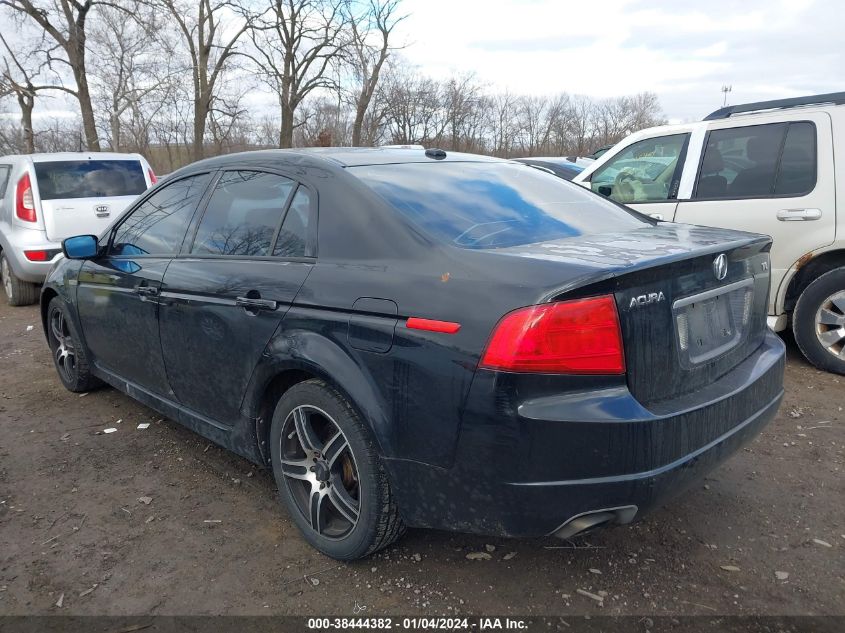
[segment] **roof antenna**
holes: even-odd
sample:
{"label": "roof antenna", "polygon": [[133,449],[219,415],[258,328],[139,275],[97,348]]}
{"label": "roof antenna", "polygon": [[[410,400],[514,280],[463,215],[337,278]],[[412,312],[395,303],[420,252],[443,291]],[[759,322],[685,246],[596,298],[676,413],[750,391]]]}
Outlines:
{"label": "roof antenna", "polygon": [[436,148],[430,148],[425,150],[425,156],[437,160],[441,160],[446,158],[446,153],[444,150]]}

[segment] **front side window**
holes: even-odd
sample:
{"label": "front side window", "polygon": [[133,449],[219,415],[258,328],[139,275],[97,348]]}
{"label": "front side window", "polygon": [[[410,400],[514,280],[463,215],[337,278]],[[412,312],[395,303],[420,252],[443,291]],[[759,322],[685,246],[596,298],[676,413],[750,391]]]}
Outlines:
{"label": "front side window", "polygon": [[596,171],[592,176],[590,182],[592,190],[622,203],[639,203],[665,201],[674,198],[677,194],[677,182],[676,175],[679,160],[689,134],[677,134],[641,140],[624,149]]}
{"label": "front side window", "polygon": [[709,133],[696,185],[694,199],[730,199],[767,197],[777,195],[798,195],[807,193],[814,187],[816,176],[815,126],[807,121],[803,122],[769,124],[714,130]]}
{"label": "front side window", "polygon": [[81,160],[79,161],[63,161],[35,162],[34,168],[41,200],[132,196],[136,196],[148,189],[143,168],[139,160]]}
{"label": "front side window", "polygon": [[116,256],[159,255],[174,255],[178,253],[191,218],[201,200],[210,180],[210,174],[201,174],[181,179],[165,186],[156,192],[128,214],[117,227],[112,242],[111,254]]}
{"label": "front side window", "polygon": [[253,171],[231,171],[223,174],[215,188],[198,229],[191,253],[236,256],[267,256],[289,197],[295,186],[294,181],[279,175]]}
{"label": "front side window", "polygon": [[379,194],[399,212],[436,239],[455,246],[473,249],[509,247],[582,235],[631,230],[648,225],[640,216],[589,192],[579,186],[528,165],[502,162],[441,162],[374,165],[349,167],[350,172]]}

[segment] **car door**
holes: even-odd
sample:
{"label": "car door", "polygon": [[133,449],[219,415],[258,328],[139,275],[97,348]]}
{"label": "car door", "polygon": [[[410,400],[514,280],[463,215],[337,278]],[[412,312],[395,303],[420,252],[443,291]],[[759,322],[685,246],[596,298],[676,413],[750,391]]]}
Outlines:
{"label": "car door", "polygon": [[592,190],[658,219],[670,220],[674,214],[682,170],[690,135],[685,132],[640,140],[623,149],[589,176],[589,185]]}
{"label": "car door", "polygon": [[231,425],[237,420],[242,399],[253,370],[311,269],[315,256],[316,196],[312,190],[281,174],[254,170],[230,170],[220,174],[201,219],[196,223],[195,236],[182,254],[173,260],[165,275],[160,316],[162,348],[169,382],[178,400],[187,408],[222,424]]}
{"label": "car door", "polygon": [[77,293],[77,305],[84,338],[97,366],[160,396],[172,397],[166,378],[161,350],[158,321],[161,283],[168,265],[179,250],[193,216],[199,206],[211,179],[210,174],[204,173],[180,179],[157,190],[130,210],[107,236],[104,255],[84,263],[79,275]]}
{"label": "car door", "polygon": [[729,120],[713,122],[707,133],[694,187],[687,199],[679,202],[674,221],[749,231],[772,236],[770,314],[777,315],[778,293],[786,288],[781,283],[801,257],[832,242],[835,236],[835,190],[831,122],[828,114],[821,112],[778,113],[777,117],[757,118],[753,125],[741,125]]}

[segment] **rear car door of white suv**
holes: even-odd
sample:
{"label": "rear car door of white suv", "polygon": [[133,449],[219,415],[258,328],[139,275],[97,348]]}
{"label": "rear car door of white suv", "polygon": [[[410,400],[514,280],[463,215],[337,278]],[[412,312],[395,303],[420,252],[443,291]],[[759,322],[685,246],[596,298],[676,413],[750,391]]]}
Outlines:
{"label": "rear car door of white suv", "polygon": [[823,111],[781,112],[768,116],[757,116],[746,122],[730,118],[709,123],[694,179],[684,178],[684,182],[692,182],[692,191],[681,191],[674,218],[676,222],[714,226],[767,234],[775,238],[771,254],[772,280],[769,313],[776,315],[793,268],[801,257],[835,241],[835,184],[831,118]]}
{"label": "rear car door of white suv", "polygon": [[74,235],[89,234],[99,235],[136,197],[147,189],[151,172],[140,158],[127,156],[123,158],[111,158],[52,160],[37,159],[32,162],[47,237],[50,241],[57,242]]}

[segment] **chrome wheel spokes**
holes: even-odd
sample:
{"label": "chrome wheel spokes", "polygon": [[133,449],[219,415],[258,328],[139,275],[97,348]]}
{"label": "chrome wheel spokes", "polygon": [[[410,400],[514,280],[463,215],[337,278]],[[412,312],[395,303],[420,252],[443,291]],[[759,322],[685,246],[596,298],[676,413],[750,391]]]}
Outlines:
{"label": "chrome wheel spokes", "polygon": [[839,291],[825,300],[817,311],[815,328],[817,337],[822,346],[829,352],[839,358],[845,359],[845,291]]}
{"label": "chrome wheel spokes", "polygon": [[360,491],[357,465],[346,437],[336,423],[324,410],[308,405],[301,405],[293,410],[285,420],[280,441],[281,469],[288,487],[299,509],[315,532],[328,538],[343,538],[353,530],[358,520],[360,509]]}
{"label": "chrome wheel spokes", "polygon": [[58,370],[67,381],[73,381],[76,373],[76,361],[75,346],[72,338],[70,334],[64,314],[62,310],[57,309],[52,312],[50,316],[50,334],[56,344],[55,351],[55,361]]}

